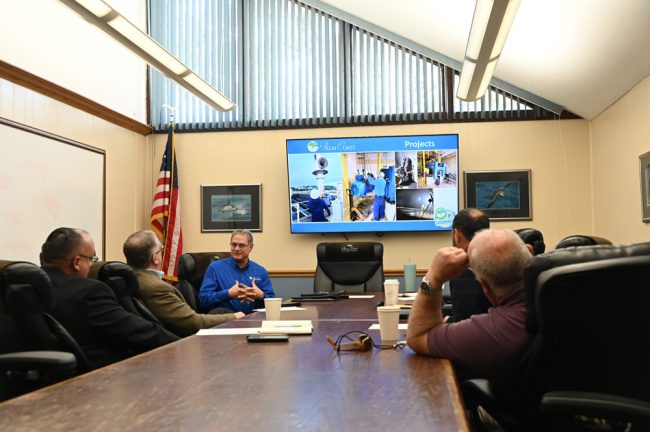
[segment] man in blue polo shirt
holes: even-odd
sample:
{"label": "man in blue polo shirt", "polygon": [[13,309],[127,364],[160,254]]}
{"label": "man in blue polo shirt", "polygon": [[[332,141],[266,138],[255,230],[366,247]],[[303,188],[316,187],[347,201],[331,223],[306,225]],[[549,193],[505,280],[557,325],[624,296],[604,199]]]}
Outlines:
{"label": "man in blue polo shirt", "polygon": [[234,230],[231,236],[230,245],[231,257],[219,260],[210,264],[206,271],[199,295],[200,306],[203,311],[214,313],[242,312],[249,314],[256,308],[264,308],[264,297],[271,298],[275,296],[268,273],[263,267],[249,259],[249,255],[253,248],[253,235],[247,230]]}

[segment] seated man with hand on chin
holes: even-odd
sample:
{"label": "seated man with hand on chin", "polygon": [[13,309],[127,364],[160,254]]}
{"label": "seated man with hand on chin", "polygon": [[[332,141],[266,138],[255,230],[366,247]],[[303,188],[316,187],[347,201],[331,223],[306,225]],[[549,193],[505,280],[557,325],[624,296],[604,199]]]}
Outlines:
{"label": "seated man with hand on chin", "polygon": [[163,274],[161,270],[164,247],[154,232],[148,231],[139,231],[129,236],[123,246],[123,252],[129,265],[135,270],[140,286],[140,293],[145,304],[154,315],[168,328],[181,337],[188,336],[195,333],[201,329],[213,327],[236,318],[240,318],[244,316],[242,312],[214,315],[198,314],[188,305],[180,292],[173,286],[162,280]]}
{"label": "seated man with hand on chin", "polygon": [[[499,385],[513,369],[530,343],[530,337],[524,326],[526,311],[523,286],[524,270],[532,259],[531,246],[525,244],[513,230],[481,230],[473,237],[466,253],[462,248],[450,247],[440,249],[435,255],[414,302],[408,325],[407,336],[408,345],[418,353],[451,360],[463,379],[474,378],[484,378]],[[474,315],[467,319],[450,324],[444,323],[441,311],[442,299],[442,285],[445,281],[458,277],[470,266],[492,306],[485,314]]]}
{"label": "seated man with hand on chin", "polygon": [[249,315],[256,308],[264,308],[264,298],[271,298],[275,296],[268,273],[262,266],[250,260],[249,256],[253,248],[253,237],[249,230],[234,230],[231,236],[230,245],[231,257],[212,262],[207,269],[200,289],[199,298],[201,308],[212,313],[244,312]]}

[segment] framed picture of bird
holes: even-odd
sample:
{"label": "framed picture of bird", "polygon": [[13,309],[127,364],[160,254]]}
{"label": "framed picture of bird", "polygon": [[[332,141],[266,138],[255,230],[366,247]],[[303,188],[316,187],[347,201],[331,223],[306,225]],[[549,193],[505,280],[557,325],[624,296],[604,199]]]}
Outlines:
{"label": "framed picture of bird", "polygon": [[492,220],[532,220],[531,191],[531,170],[505,170],[503,171],[473,171],[464,172],[464,184],[465,206],[478,208],[486,212]]}
{"label": "framed picture of bird", "polygon": [[261,184],[252,184],[250,185],[201,185],[201,232],[215,232],[232,231],[236,229],[246,229],[252,231],[262,231],[261,200]]}

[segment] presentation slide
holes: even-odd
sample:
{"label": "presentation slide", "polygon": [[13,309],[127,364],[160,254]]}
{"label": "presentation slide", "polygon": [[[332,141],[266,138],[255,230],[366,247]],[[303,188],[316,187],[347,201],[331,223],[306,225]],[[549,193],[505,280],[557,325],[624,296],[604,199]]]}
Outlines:
{"label": "presentation slide", "polygon": [[291,233],[434,231],[451,230],[451,223],[458,210],[458,134],[441,135],[300,139],[287,140],[287,159],[289,187]]}

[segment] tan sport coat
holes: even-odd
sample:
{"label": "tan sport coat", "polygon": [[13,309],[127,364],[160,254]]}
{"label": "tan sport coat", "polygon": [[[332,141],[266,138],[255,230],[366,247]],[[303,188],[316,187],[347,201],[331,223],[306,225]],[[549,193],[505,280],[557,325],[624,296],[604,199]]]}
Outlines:
{"label": "tan sport coat", "polygon": [[160,279],[156,274],[145,270],[136,270],[137,277],[140,285],[140,290],[143,301],[147,308],[169,329],[181,337],[188,336],[195,333],[200,329],[213,327],[231,320],[235,318],[233,313],[214,315],[196,313],[186,302],[181,293],[173,286]]}

